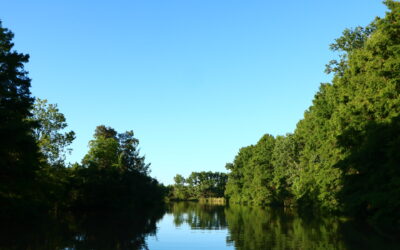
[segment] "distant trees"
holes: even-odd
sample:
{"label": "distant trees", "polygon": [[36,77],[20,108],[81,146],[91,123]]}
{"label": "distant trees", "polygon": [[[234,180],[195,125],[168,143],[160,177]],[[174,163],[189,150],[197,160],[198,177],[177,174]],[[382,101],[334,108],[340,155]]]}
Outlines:
{"label": "distant trees", "polygon": [[208,171],[208,172],[203,171],[201,172],[192,172],[189,177],[185,179],[182,175],[177,174],[174,178],[175,184],[171,187],[170,196],[171,199],[186,200],[196,200],[200,198],[220,197],[224,197],[224,192],[227,179],[227,175],[225,173],[215,172]]}
{"label": "distant trees", "polygon": [[225,167],[230,170],[225,194],[234,202],[261,204],[277,203],[312,208],[320,208],[330,211],[344,211],[349,214],[371,218],[377,221],[391,220],[395,225],[400,219],[399,211],[400,207],[400,160],[398,151],[400,143],[399,131],[400,105],[400,3],[395,1],[386,1],[389,11],[383,19],[377,18],[368,26],[345,30],[342,37],[338,38],[331,46],[332,50],[340,52],[340,59],[331,61],[327,67],[327,72],[334,74],[332,83],[323,83],[314,98],[312,106],[305,112],[304,117],[298,124],[294,133],[274,138],[266,135],[256,144],[241,149],[233,162]]}

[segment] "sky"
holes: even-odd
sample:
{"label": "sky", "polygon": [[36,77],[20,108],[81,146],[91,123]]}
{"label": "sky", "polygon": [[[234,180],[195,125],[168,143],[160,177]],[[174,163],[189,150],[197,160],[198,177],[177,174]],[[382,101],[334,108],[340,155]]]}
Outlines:
{"label": "sky", "polygon": [[31,91],[34,96],[56,104],[67,119],[68,127],[76,133],[72,154],[67,158],[69,162],[80,162],[88,149],[88,143],[92,138],[95,127],[102,124],[120,131],[133,130],[140,141],[141,152],[151,164],[151,175],[164,184],[171,184],[176,174],[188,175],[193,171],[217,171],[226,172],[225,164],[232,161],[240,148],[257,142],[263,134],[282,135],[294,131],[297,123],[311,104],[321,82],[329,82],[332,77],[324,73],[326,62],[337,57],[328,47],[345,29],[369,24],[375,17],[384,15],[386,8],[379,0],[302,0],[271,1],[239,0],[142,0],[86,1],[0,0],[0,17],[4,26],[15,33],[15,50],[30,54],[30,61],[26,66],[32,81]]}

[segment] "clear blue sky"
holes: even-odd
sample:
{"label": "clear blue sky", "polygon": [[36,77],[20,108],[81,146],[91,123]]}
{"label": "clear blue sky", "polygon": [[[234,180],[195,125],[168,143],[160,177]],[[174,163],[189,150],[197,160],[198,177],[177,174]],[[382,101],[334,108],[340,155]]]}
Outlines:
{"label": "clear blue sky", "polygon": [[77,135],[69,161],[80,161],[87,150],[87,145],[96,126],[102,124],[114,127],[117,131],[133,130],[140,141],[141,151],[152,164],[152,175],[164,183],[172,183],[175,173],[187,175],[192,171],[225,171],[225,163],[232,161],[240,147],[255,143],[265,133],[276,135],[293,131],[298,120],[302,118],[321,82],[329,81],[330,77],[323,73],[325,64],[335,56],[327,47],[347,27],[367,24],[376,16],[384,16],[386,8],[379,0],[329,0],[324,1],[298,0],[276,1],[201,0],[83,1],[0,0],[0,18],[5,26],[15,33],[16,50],[31,54],[31,61],[27,66],[32,80],[32,91],[35,96],[58,104],[70,127]]}

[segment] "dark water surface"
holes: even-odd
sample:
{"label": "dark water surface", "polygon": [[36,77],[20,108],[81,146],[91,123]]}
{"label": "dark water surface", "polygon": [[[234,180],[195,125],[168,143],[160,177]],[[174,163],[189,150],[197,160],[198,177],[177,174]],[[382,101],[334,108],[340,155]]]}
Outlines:
{"label": "dark water surface", "polygon": [[44,219],[32,221],[2,223],[0,227],[0,249],[148,249],[152,250],[163,249],[210,249],[244,249],[248,250],[273,249],[400,249],[399,241],[386,238],[376,233],[365,225],[361,225],[335,217],[320,217],[301,216],[292,211],[286,211],[279,209],[266,209],[254,207],[210,205],[191,202],[179,202],[168,204],[164,210],[147,211],[131,217],[98,215],[89,217],[81,216],[79,220],[71,216],[67,216],[60,221],[48,220]]}

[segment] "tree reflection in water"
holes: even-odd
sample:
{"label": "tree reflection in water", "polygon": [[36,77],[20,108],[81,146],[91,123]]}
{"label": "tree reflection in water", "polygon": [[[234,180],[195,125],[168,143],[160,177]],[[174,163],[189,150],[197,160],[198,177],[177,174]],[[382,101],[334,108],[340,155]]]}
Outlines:
{"label": "tree reflection in water", "polygon": [[188,224],[192,229],[215,230],[222,229],[226,229],[227,225],[225,218],[225,205],[215,205],[205,204],[194,202],[174,202],[169,204],[168,209],[168,213],[172,213],[174,217],[174,222],[175,226],[180,226],[184,223]]}
{"label": "tree reflection in water", "polygon": [[201,204],[193,202],[178,202],[169,205],[168,212],[173,214],[175,226],[180,226],[185,223],[189,225],[192,230],[200,229],[209,230],[228,229],[228,234],[226,240],[227,245],[232,245],[239,250],[280,249],[400,249],[399,242],[382,237],[369,228],[364,224],[358,224],[353,221],[346,220],[333,216],[327,216],[300,214],[292,210],[287,210],[275,208],[268,208],[241,206],[237,205],[226,206]]}
{"label": "tree reflection in water", "polygon": [[31,250],[55,249],[146,249],[145,239],[147,235],[151,235],[156,233],[156,222],[163,217],[164,211],[161,209],[156,211],[138,212],[132,215],[99,214],[88,216],[79,215],[79,219],[71,215],[66,215],[62,218],[57,220],[50,218],[40,218],[28,220],[15,220],[0,224],[0,249],[33,249]]}
{"label": "tree reflection in water", "polygon": [[[334,216],[312,216],[300,215],[293,211],[280,209],[240,206],[230,206],[203,204],[194,202],[175,202],[167,204],[166,210],[162,209],[155,211],[137,212],[130,216],[124,215],[108,215],[86,216],[80,215],[78,220],[75,216],[64,216],[57,221],[50,219],[33,220],[3,221],[0,225],[0,249],[108,249],[147,249],[146,241],[148,236],[157,234],[157,222],[167,213],[164,220],[158,224],[160,234],[166,230],[168,239],[161,237],[157,245],[163,249],[201,249],[209,247],[212,235],[219,235],[226,233],[226,237],[212,238],[224,241],[219,243],[217,249],[233,248],[240,250],[283,249],[400,249],[399,242],[380,236],[364,224],[357,224],[353,221],[346,221]],[[192,231],[208,231],[207,237],[199,241],[194,241],[189,238],[182,241],[181,236],[194,237],[199,234],[186,233]],[[174,221],[169,221],[172,215]],[[181,230],[187,230],[184,235]]]}

